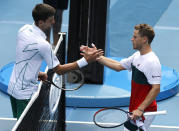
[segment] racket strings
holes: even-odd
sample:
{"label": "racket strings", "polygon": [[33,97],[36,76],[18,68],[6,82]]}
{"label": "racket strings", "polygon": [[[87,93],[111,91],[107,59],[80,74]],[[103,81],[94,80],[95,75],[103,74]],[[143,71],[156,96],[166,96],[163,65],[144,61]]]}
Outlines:
{"label": "racket strings", "polygon": [[77,70],[73,70],[75,71],[72,71],[63,75],[59,75],[55,73],[52,80],[49,80],[43,81],[48,84],[52,84],[53,86],[62,90],[69,91],[71,91],[79,89],[84,83],[84,77],[81,71]]}
{"label": "racket strings", "polygon": [[127,113],[120,110],[114,109],[106,109],[108,110],[103,110],[97,113],[95,116],[94,120],[97,125],[104,128],[109,128],[116,127],[120,126],[124,124],[124,122],[128,120],[128,115]]}

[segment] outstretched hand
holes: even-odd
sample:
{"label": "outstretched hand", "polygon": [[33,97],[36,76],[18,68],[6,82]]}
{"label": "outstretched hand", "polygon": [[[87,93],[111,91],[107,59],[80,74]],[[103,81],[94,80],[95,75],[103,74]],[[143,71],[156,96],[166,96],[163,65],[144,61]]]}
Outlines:
{"label": "outstretched hand", "polygon": [[95,45],[93,44],[92,43],[92,48],[91,48],[87,46],[82,45],[80,48],[80,51],[83,53],[79,53],[83,56],[84,56],[88,63],[95,61],[100,59],[101,55],[102,57],[104,53],[102,49],[97,49]]}

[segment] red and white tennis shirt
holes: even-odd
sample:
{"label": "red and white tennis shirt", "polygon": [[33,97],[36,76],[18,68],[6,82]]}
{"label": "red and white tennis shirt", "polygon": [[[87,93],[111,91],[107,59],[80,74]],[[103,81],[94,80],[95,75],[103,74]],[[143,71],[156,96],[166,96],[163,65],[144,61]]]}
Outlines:
{"label": "red and white tennis shirt", "polygon": [[46,40],[46,36],[44,32],[38,27],[34,24],[32,25],[25,25],[19,30],[17,38],[16,53],[16,62],[14,66],[10,80],[8,87],[8,93],[17,99],[30,99],[33,93],[35,93],[37,90],[36,84],[38,79],[38,76],[42,62],[44,59],[47,64],[49,69],[51,69],[55,67],[59,64],[59,62],[57,58],[53,52],[50,44]]}
{"label": "red and white tennis shirt", "polygon": [[[131,95],[130,102],[129,111],[133,112],[132,111],[138,108],[138,107],[144,100],[148,94],[152,87],[151,85],[154,84],[160,84],[161,78],[161,66],[160,62],[158,58],[155,54],[154,52],[150,52],[144,55],[140,55],[140,52],[138,51],[129,57],[120,61],[121,65],[126,69],[132,71],[131,91]],[[146,111],[156,111],[157,109],[157,104],[155,99],[145,110]]]}

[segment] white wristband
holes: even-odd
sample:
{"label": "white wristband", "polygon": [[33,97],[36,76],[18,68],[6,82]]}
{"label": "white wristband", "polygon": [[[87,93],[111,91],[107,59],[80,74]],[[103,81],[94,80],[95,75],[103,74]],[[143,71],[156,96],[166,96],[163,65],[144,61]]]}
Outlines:
{"label": "white wristband", "polygon": [[80,58],[82,59],[77,60],[77,63],[80,69],[81,68],[85,66],[89,64],[88,63],[84,57]]}

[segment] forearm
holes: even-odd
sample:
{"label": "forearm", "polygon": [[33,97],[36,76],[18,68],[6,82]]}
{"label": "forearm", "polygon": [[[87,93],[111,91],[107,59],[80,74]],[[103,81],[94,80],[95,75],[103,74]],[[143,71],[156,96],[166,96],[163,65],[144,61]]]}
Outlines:
{"label": "forearm", "polygon": [[144,111],[156,98],[160,91],[160,84],[156,84],[158,85],[153,85],[153,86],[149,93],[146,97],[144,101],[142,102],[138,108],[139,108],[139,109]]}
{"label": "forearm", "polygon": [[120,71],[126,69],[122,67],[120,63],[120,62],[113,60],[103,56],[102,55],[98,61],[99,63],[108,67],[117,71]]}
{"label": "forearm", "polygon": [[53,69],[56,73],[60,75],[64,74],[69,71],[74,70],[79,68],[77,62],[76,61],[74,62],[62,65],[60,65],[60,64]]}

